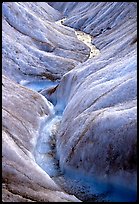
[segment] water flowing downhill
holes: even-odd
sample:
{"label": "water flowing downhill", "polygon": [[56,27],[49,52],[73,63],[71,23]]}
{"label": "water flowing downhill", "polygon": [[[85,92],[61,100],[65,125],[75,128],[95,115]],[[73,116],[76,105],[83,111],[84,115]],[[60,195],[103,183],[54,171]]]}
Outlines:
{"label": "water flowing downhill", "polygon": [[[75,195],[81,199],[86,200],[92,200],[99,199],[94,197],[94,195],[92,197],[92,187],[89,182],[84,179],[82,183],[81,181],[83,177],[81,176],[77,176],[75,173],[75,176],[70,173],[65,172],[65,173],[62,172],[59,165],[59,161],[56,152],[56,137],[62,116],[62,113],[59,114],[59,110],[55,110],[55,106],[50,102],[51,106],[51,113],[49,117],[43,122],[34,152],[34,156],[37,164],[58,184],[67,192]],[[20,84],[33,90],[39,92],[47,88],[49,88],[54,87],[54,86],[59,84],[58,80],[53,82],[52,81],[43,79],[45,80],[41,81],[43,80],[34,80],[29,82],[24,80],[20,82]],[[89,59],[90,58],[96,56],[100,54],[99,50],[94,47],[91,42],[91,37],[89,34],[83,33],[84,32],[74,30],[75,33],[78,39],[87,45],[90,49]],[[56,23],[63,26],[64,19],[58,20]],[[93,192],[94,194],[94,189],[93,188]]]}
{"label": "water flowing downhill", "polygon": [[136,76],[137,70],[137,2],[33,2],[2,2],[2,115],[2,202],[137,202],[137,91],[137,80]]}
{"label": "water flowing downhill", "polygon": [[[34,151],[34,156],[37,164],[63,189],[68,193],[73,194],[78,198],[83,201],[87,201],[88,202],[92,201],[96,202],[100,202],[112,200],[113,201],[117,200],[121,201],[124,194],[127,198],[129,201],[129,198],[135,197],[134,192],[127,191],[126,189],[120,189],[120,186],[114,187],[110,184],[104,183],[101,181],[99,181],[82,174],[81,172],[69,170],[65,171],[61,171],[61,167],[59,165],[59,160],[57,154],[56,144],[57,134],[60,124],[62,117],[63,112],[59,114],[59,110],[55,110],[55,106],[50,102],[49,101],[51,111],[50,115],[43,123],[40,130],[40,134]],[[33,82],[33,87],[30,88],[34,88],[34,84]],[[36,83],[35,89],[36,88],[37,84]],[[121,194],[118,192],[122,192]]]}
{"label": "water flowing downhill", "polygon": [[54,177],[52,176],[57,176],[60,174],[60,170],[58,165],[58,161],[56,158],[56,136],[59,124],[60,124],[61,116],[57,116],[55,115],[48,119],[48,120],[42,129],[40,136],[38,139],[35,152],[35,157],[36,161],[41,168],[49,174],[49,176]]}
{"label": "water flowing downhill", "polygon": [[[50,116],[44,123],[41,129],[40,135],[37,141],[37,143],[36,148],[34,153],[37,164],[52,177],[56,176],[60,173],[61,175],[60,170],[58,165],[58,161],[56,158],[56,136],[60,122],[62,117],[62,113],[61,115],[57,114],[57,110],[56,112],[54,106],[50,101],[51,105],[52,112]],[[54,86],[59,84],[59,82],[55,81],[53,82],[49,80],[33,80],[32,82],[22,81],[19,83],[29,88],[38,92],[42,91],[43,89],[50,88]],[[75,33],[78,39],[87,45],[90,49],[90,53],[89,58],[96,56],[100,53],[98,49],[94,48],[96,47],[91,44],[91,37],[90,35],[80,31],[75,31]],[[62,19],[57,21],[56,23],[63,26],[63,23],[66,18],[62,18]]]}
{"label": "water flowing downhill", "polygon": [[[50,108],[51,112],[49,117],[45,119],[41,127],[39,136],[36,145],[36,147],[34,151],[34,157],[37,163],[58,185],[68,193],[73,194],[78,198],[81,200],[86,201],[103,201],[104,193],[98,195],[99,192],[102,187],[103,189],[103,185],[98,183],[94,180],[91,180],[81,174],[83,173],[68,171],[61,171],[61,167],[59,165],[59,160],[57,155],[56,144],[57,135],[58,129],[59,128],[62,117],[62,113],[59,114],[59,110],[55,110],[55,106],[50,102]],[[34,84],[33,82],[33,87],[29,87],[33,89],[34,89]],[[38,91],[37,85],[36,83],[35,87]],[[107,190],[106,193],[104,194],[107,194]]]}
{"label": "water flowing downhill", "polygon": [[[53,110],[51,115],[45,122],[42,128],[41,129],[40,135],[37,142],[35,153],[35,158],[38,165],[52,177],[57,176],[60,172],[60,170],[58,165],[58,161],[56,158],[56,136],[60,122],[62,117],[62,113],[60,116],[55,110],[55,108],[53,104],[51,104]],[[44,89],[47,88],[54,87],[52,86],[58,85],[58,82],[53,82],[49,80],[45,80],[41,81],[38,80],[30,82],[29,83],[25,81],[21,82],[21,84],[31,89],[39,92]],[[89,58],[93,57],[99,54],[99,50],[95,48],[96,47],[91,44],[91,37],[90,35],[80,31],[75,31],[75,33],[78,39],[87,45],[90,49],[90,53]],[[67,18],[63,18],[55,22],[59,25],[63,26],[64,20]]]}
{"label": "water flowing downhill", "polygon": [[[113,188],[110,184],[102,183],[102,181],[94,180],[96,179],[91,179],[86,176],[82,175],[82,173],[69,171],[62,172],[60,167],[58,158],[57,154],[56,145],[57,134],[60,124],[62,117],[62,112],[60,115],[56,109],[52,101],[50,102],[52,111],[50,116],[45,120],[41,128],[39,137],[37,141],[36,147],[34,151],[34,155],[36,162],[43,170],[47,172],[52,179],[67,192],[74,195],[81,200],[86,201],[102,202],[107,200],[108,201],[114,201],[119,199],[121,202],[123,194],[129,194],[130,198],[134,197],[134,192],[129,192],[122,189],[122,194],[119,195],[120,187]],[[95,56],[99,56],[100,52],[91,42],[92,37],[90,35],[80,31],[74,30],[76,35],[78,39],[87,45],[90,49],[90,53],[88,59]],[[53,82],[46,80],[40,82],[36,80],[28,83],[24,81],[22,84],[27,87],[34,90],[39,92],[44,89],[52,87],[59,84],[59,82]],[[63,26],[64,19],[58,20],[56,23]],[[129,199],[127,195],[127,200]]]}
{"label": "water flowing downhill", "polygon": [[[76,35],[79,40],[87,45],[90,49],[89,58],[91,58],[99,55],[100,54],[100,50],[95,47],[92,43],[92,41],[93,37],[89,34],[86,33],[82,31],[76,30],[74,30],[74,31]],[[57,21],[56,23],[59,25],[67,26],[63,24],[65,23],[64,22],[66,19],[66,17],[62,18],[62,19]]]}

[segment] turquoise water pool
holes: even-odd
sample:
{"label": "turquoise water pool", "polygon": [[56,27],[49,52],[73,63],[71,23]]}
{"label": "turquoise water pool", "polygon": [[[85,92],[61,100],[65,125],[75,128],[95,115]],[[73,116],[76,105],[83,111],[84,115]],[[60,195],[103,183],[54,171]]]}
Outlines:
{"label": "turquoise water pool", "polygon": [[55,82],[48,80],[36,80],[29,82],[25,82],[23,85],[28,88],[30,89],[38,92],[46,88],[49,88],[54,86],[58,84],[60,82],[55,81]]}

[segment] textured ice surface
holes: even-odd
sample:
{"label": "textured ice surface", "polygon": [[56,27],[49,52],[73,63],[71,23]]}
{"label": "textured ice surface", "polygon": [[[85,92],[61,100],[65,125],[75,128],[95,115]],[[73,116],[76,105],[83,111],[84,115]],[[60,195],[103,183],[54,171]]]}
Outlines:
{"label": "textured ice surface", "polygon": [[[81,198],[86,201],[90,201],[96,198],[96,200],[101,202],[105,200],[105,201],[114,202],[121,202],[136,201],[136,194],[137,192],[133,190],[132,189],[130,186],[123,187],[121,184],[122,182],[122,177],[120,180],[121,183],[117,182],[120,184],[114,185],[113,185],[109,179],[109,182],[107,182],[104,177],[104,179],[96,178],[92,176],[92,178],[91,178],[85,174],[79,171],[73,171],[67,170],[69,171],[65,171],[64,177],[66,178],[69,183],[70,186],[71,184],[70,188],[77,189],[77,191],[79,192],[79,196],[80,200]],[[113,178],[115,177],[111,178],[113,180],[120,179],[118,178]],[[85,196],[80,194],[84,193],[87,196],[83,197]]]}
{"label": "textured ice surface", "polygon": [[[61,12],[55,10],[43,2],[3,2],[3,34],[2,38],[3,56],[3,74],[15,81],[22,84],[31,82],[30,87],[42,92],[55,106],[50,103],[40,94],[14,84],[12,81],[4,83],[3,106],[3,141],[4,169],[3,173],[6,190],[14,196],[20,196],[21,200],[28,199],[40,201],[62,201],[73,200],[70,196],[61,191],[50,178],[46,172],[57,179],[63,188],[72,194],[79,195],[82,200],[94,200],[95,196],[99,195],[94,201],[135,201],[136,197],[136,139],[137,120],[136,115],[137,106],[136,102],[136,83],[137,55],[136,51],[137,41],[137,35],[136,2],[48,2]],[[89,44],[92,36],[92,43],[101,51],[97,57],[88,59],[90,48],[78,39],[73,28],[81,31],[79,36],[83,35],[84,40],[88,39]],[[58,79],[62,81],[58,84],[44,83],[45,79],[54,81]],[[59,19],[66,15],[63,25],[59,25]],[[33,154],[39,165],[34,162]]]}
{"label": "textured ice surface", "polygon": [[[73,30],[65,27],[66,26],[60,26],[55,23],[61,17],[60,13],[52,8],[46,3],[41,2],[37,3],[27,2],[28,3],[20,2],[3,2],[2,7],[2,20],[3,26],[2,39],[3,74],[8,75],[13,81],[19,82],[22,80],[29,80],[37,77],[40,79],[47,79],[54,80],[59,79],[67,72],[72,69],[80,62],[85,61],[88,57],[89,52],[89,48],[84,44],[78,40]],[[42,10],[42,5],[44,7]],[[46,10],[50,8],[47,12]]]}
{"label": "textured ice surface", "polygon": [[36,201],[41,202],[48,202],[55,201],[53,202],[68,201],[80,201],[74,197],[67,194],[58,187],[58,186],[50,177],[35,161],[33,153],[41,128],[42,121],[44,122],[50,115],[51,117],[53,112],[51,104],[47,102],[47,99],[41,96],[41,95],[15,83],[7,77],[3,76],[2,83],[3,81],[3,88],[2,99],[3,103],[2,110],[3,121],[2,130],[2,166],[3,175],[2,194],[2,200],[5,202],[30,202]]}
{"label": "textured ice surface", "polygon": [[[51,2],[50,4],[67,16],[64,24],[88,33],[96,37],[92,39],[93,44],[100,49],[101,54],[96,58],[90,58],[85,62],[76,66],[75,69],[64,75],[55,93],[57,100],[56,108],[60,110],[64,109],[60,127],[57,136],[57,152],[60,162],[60,167],[64,172],[71,168],[75,169],[89,175],[96,178],[107,178],[106,183],[113,190],[109,194],[103,197],[107,199],[117,201],[124,200],[135,201],[136,197],[136,165],[137,115],[137,100],[137,81],[136,77],[137,65],[137,37],[136,3],[132,2],[105,2],[101,3],[97,2],[93,4],[89,2],[81,4],[80,2],[72,3],[68,2],[65,6],[64,2],[56,3]],[[101,181],[98,189],[101,193]],[[125,197],[128,193],[128,198]]]}

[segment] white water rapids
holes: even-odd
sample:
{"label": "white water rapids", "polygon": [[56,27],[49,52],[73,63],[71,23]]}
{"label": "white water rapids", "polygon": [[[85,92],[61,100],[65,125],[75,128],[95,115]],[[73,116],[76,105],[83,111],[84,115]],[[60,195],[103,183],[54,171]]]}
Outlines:
{"label": "white water rapids", "polygon": [[37,142],[35,154],[35,159],[37,163],[44,171],[48,173],[49,176],[58,176],[60,172],[59,172],[60,170],[58,164],[58,160],[55,158],[56,154],[56,147],[55,149],[56,141],[56,136],[59,125],[61,118],[61,116],[57,116],[53,115],[44,125],[44,127],[43,127]]}

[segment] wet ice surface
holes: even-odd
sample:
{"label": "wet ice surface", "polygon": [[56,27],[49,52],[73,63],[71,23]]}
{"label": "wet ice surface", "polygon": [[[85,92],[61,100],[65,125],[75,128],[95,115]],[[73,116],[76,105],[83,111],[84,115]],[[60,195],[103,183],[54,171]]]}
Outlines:
{"label": "wet ice surface", "polygon": [[[35,151],[36,162],[40,165],[42,169],[48,173],[55,180],[66,190],[77,196],[83,200],[91,201],[93,200],[98,201],[98,200],[121,201],[135,201],[135,193],[117,186],[113,186],[109,184],[103,184],[103,182],[98,182],[94,180],[88,179],[84,176],[77,172],[66,172],[62,175],[58,175],[61,173],[58,162],[56,158],[56,137],[60,122],[62,116],[56,114],[58,113],[54,113],[45,121],[40,131],[40,135],[38,139]],[[57,84],[57,82],[52,82],[48,80],[39,81],[35,81],[22,83],[27,87],[31,89],[36,91],[40,91],[45,88],[51,88],[52,86]],[[80,31],[74,31],[78,39],[85,43],[89,46],[91,50],[90,57],[95,55],[95,49],[91,43],[91,36]],[[48,41],[45,37],[45,30],[42,26],[42,32],[33,31],[31,36],[36,37],[36,39],[43,39],[44,43]],[[21,31],[23,30],[21,24],[15,26]],[[28,25],[27,26],[25,31],[29,36],[31,29],[27,29]],[[60,103],[60,107],[65,105],[62,105],[64,98],[62,95]],[[14,21],[10,20],[14,18],[9,18],[9,22],[15,25]],[[34,50],[33,54],[37,53],[36,56],[39,56],[39,51],[38,53]],[[99,82],[106,77],[101,78],[97,82],[99,85]],[[111,38],[107,37],[109,43],[113,36]],[[61,20],[56,23],[61,25]],[[34,21],[34,15],[31,15],[31,17]],[[59,106],[56,112],[60,111]],[[107,44],[107,40],[102,43]],[[96,55],[99,54],[96,50]],[[7,9],[5,9],[6,14],[7,13]],[[103,102],[105,106],[105,99]],[[32,50],[31,47],[28,51]],[[106,61],[102,61],[103,64]],[[121,12],[123,16],[124,13]],[[28,22],[33,22],[32,20]],[[34,56],[33,60],[36,58]],[[88,88],[90,87],[86,86],[88,90]],[[106,76],[108,78],[107,73]],[[51,25],[50,23],[47,24]],[[51,37],[50,40],[51,43]],[[60,44],[63,45],[63,43]],[[104,82],[105,85],[105,79]],[[45,12],[44,15],[45,17]],[[9,14],[7,17],[8,18]],[[22,21],[25,22],[27,21]]]}
{"label": "wet ice surface", "polygon": [[110,184],[112,183],[105,182],[102,180],[98,180],[96,179],[83,174],[82,172],[71,169],[70,171],[65,169],[61,170],[58,159],[57,160],[56,145],[57,134],[62,117],[62,115],[56,115],[59,113],[55,111],[55,107],[52,105],[53,107],[53,111],[52,109],[53,114],[45,121],[44,120],[44,124],[41,129],[39,138],[38,139],[34,155],[35,157],[36,162],[60,187],[68,193],[73,194],[80,200],[90,202],[90,201],[99,202],[131,202],[136,200],[136,192],[132,191],[132,190],[127,188],[123,188],[123,186],[118,186]]}
{"label": "wet ice surface", "polygon": [[27,81],[21,81],[20,84],[23,85],[28,88],[35,91],[40,91],[44,89],[45,88],[49,88],[54,86],[58,84],[59,82],[56,81],[54,82],[50,80],[41,80],[37,79],[39,80],[34,80],[29,82]]}
{"label": "wet ice surface", "polygon": [[[50,102],[49,101],[50,105],[51,113],[49,117],[44,121],[40,131],[40,133],[39,137],[37,141],[36,147],[34,151],[34,156],[37,164],[47,173],[52,177],[52,176],[56,176],[60,174],[60,169],[58,165],[58,161],[55,157],[56,153],[55,155],[56,136],[57,132],[61,119],[61,114],[57,115],[55,115],[55,112],[53,104]],[[20,84],[30,89],[38,92],[46,88],[50,88],[58,84],[58,83],[56,80],[55,82],[48,80],[34,80],[29,82],[24,80],[20,82]]]}
{"label": "wet ice surface", "polygon": [[[58,161],[56,158],[56,146],[55,148],[56,136],[57,130],[60,123],[62,113],[57,110],[57,115],[54,115],[49,118],[45,123],[42,129],[39,137],[37,143],[35,151],[35,159],[39,166],[45,171],[52,177],[54,177],[60,175],[61,173],[58,163]],[[21,81],[20,84],[32,90],[38,91],[39,92],[43,90],[43,89],[50,88],[58,84],[60,82],[53,82],[49,80],[34,80],[29,82],[27,81]],[[77,36],[77,38],[89,46],[91,50],[89,58],[91,57],[99,54],[99,52],[91,43],[91,36],[80,31],[74,31]],[[55,22],[59,25],[63,25],[62,24],[66,18],[64,18]],[[69,181],[74,185],[75,180]]]}
{"label": "wet ice surface", "polygon": [[[114,184],[108,180],[107,182],[107,179],[93,177],[86,174],[85,174],[79,170],[69,167],[67,169],[65,168],[61,171],[52,175],[52,179],[65,191],[70,194],[74,195],[79,199],[83,201],[89,202],[93,201],[94,202],[132,202],[136,201],[136,193],[133,189],[132,191],[132,186],[123,186],[123,182],[121,177],[121,182],[117,182],[120,184]],[[120,180],[120,178],[111,178],[112,181],[116,179]]]}
{"label": "wet ice surface", "polygon": [[[34,151],[34,155],[36,162],[58,185],[68,193],[74,194],[78,198],[83,201],[87,201],[88,202],[92,201],[97,202],[124,202],[128,201],[128,202],[136,200],[136,192],[119,186],[115,186],[109,183],[103,183],[103,180],[99,181],[82,174],[81,172],[75,171],[71,171],[67,170],[61,171],[57,157],[56,148],[56,139],[58,130],[62,117],[62,111],[59,115],[59,111],[55,108],[51,102],[51,113],[49,117],[45,120],[40,130],[40,134]],[[27,87],[36,91],[42,90],[44,88],[53,86],[59,82],[54,82],[46,80],[42,81],[37,80],[32,82],[22,81],[21,84]],[[62,105],[62,100],[61,103]]]}
{"label": "wet ice surface", "polygon": [[50,177],[59,175],[60,171],[58,164],[58,161],[55,156],[56,156],[56,152],[55,154],[56,149],[55,147],[57,130],[60,123],[61,117],[62,116],[51,116],[45,123],[41,130],[40,135],[38,139],[35,151],[35,159],[37,163],[43,170],[49,174]]}
{"label": "wet ice surface", "polygon": [[[34,155],[36,162],[43,170],[49,174],[57,184],[67,192],[75,195],[75,196],[83,201],[88,201],[88,202],[92,201],[97,202],[127,202],[125,201],[131,202],[136,200],[136,193],[130,189],[119,186],[113,185],[109,183],[105,183],[101,180],[100,182],[94,178],[88,177],[77,171],[61,171],[57,157],[56,150],[56,139],[57,133],[62,117],[62,111],[59,115],[59,109],[55,109],[52,103],[54,111],[55,110],[53,114],[45,121],[41,129],[40,133],[34,153]],[[31,89],[36,91],[40,91],[46,88],[50,88],[58,84],[58,82],[53,82],[49,80],[35,80],[31,82],[23,81],[21,84]],[[91,42],[91,36],[83,32],[79,31],[75,31],[77,38],[88,45],[91,49],[89,58],[96,56],[100,53]],[[61,20],[57,21],[57,24],[61,25]],[[62,105],[62,100],[61,103]]]}
{"label": "wet ice surface", "polygon": [[76,197],[83,201],[87,201],[88,202],[92,201],[97,202],[131,202],[136,201],[136,192],[131,190],[132,189],[124,188],[121,186],[115,185],[115,186],[110,183],[104,183],[104,181],[102,180],[98,180],[94,178],[88,177],[79,172],[71,171],[72,172],[66,171],[63,176],[58,177],[53,180],[60,185],[66,192],[76,195]]}

